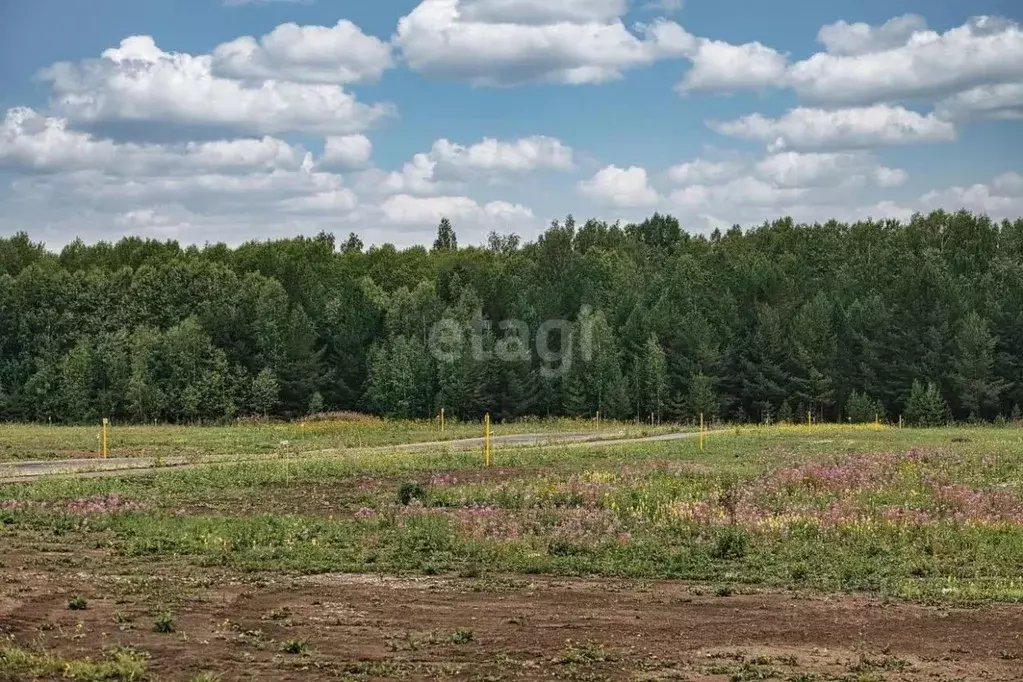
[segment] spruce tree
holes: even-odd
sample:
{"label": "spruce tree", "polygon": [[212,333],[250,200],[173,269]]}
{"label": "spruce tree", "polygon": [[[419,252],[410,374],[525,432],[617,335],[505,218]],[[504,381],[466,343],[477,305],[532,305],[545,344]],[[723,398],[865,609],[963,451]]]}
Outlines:
{"label": "spruce tree", "polygon": [[780,407],[777,416],[778,423],[791,424],[794,417],[794,414],[790,403],[788,399],[784,399]]}
{"label": "spruce tree", "polygon": [[933,427],[945,424],[948,416],[948,407],[941,395],[937,385],[933,382],[924,383],[916,379],[913,384],[909,398],[906,405],[906,420],[911,426]]}

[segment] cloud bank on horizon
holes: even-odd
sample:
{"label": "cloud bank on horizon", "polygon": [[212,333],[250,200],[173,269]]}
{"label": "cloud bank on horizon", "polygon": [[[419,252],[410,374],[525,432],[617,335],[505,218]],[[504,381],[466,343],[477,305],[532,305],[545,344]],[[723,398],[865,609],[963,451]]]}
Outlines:
{"label": "cloud bank on horizon", "polygon": [[[982,12],[984,3],[959,3],[932,29],[927,16],[902,12],[871,23],[837,15],[809,36],[767,25],[754,40],[705,8],[691,26],[686,17],[696,3],[616,0],[422,0],[403,16],[388,17],[381,7],[363,20],[393,29],[376,36],[326,4],[305,0],[231,0],[211,5],[206,49],[184,49],[157,26],[125,36],[97,53],[26,67],[31,73],[2,72],[0,83],[26,96],[0,111],[0,235],[22,230],[53,245],[133,234],[197,243],[356,230],[367,243],[426,244],[442,216],[452,219],[463,243],[481,243],[490,230],[535,236],[551,219],[566,215],[630,221],[657,211],[674,213],[692,232],[788,216],[802,221],[907,218],[917,211],[966,208],[998,218],[1023,216],[1023,26],[1016,18]],[[288,11],[321,18],[321,23],[276,20]],[[30,41],[37,27],[28,16],[23,30],[8,31]],[[19,10],[13,10],[8,25],[19,30]]]}

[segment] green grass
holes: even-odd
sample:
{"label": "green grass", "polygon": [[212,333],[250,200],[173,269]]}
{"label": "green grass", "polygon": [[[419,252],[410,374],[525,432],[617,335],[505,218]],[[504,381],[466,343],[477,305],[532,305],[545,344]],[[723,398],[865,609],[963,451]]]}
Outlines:
{"label": "green grass", "polygon": [[[319,421],[218,426],[134,425],[111,425],[108,434],[108,457],[178,457],[193,458],[359,448],[481,437],[483,427],[480,423],[448,420],[442,432],[438,420],[387,420],[368,417],[355,421]],[[92,458],[100,456],[100,426],[67,426],[0,424],[0,461]],[[592,420],[552,419],[493,424],[493,435],[546,432],[593,432],[637,434],[662,431],[669,428],[602,421],[599,426]]]}
{"label": "green grass", "polygon": [[36,653],[12,646],[0,646],[0,680],[66,679],[76,682],[139,682],[146,677],[146,667],[144,658],[130,651],[119,650],[112,653],[106,660],[98,661],[67,658],[53,653]]}
{"label": "green grass", "polygon": [[[823,427],[743,428],[709,436],[702,452],[695,439],[627,446],[518,448],[496,451],[496,466],[483,472],[478,452],[430,452],[411,454],[356,452],[333,458],[308,457],[217,465],[118,479],[53,479],[0,487],[0,543],[6,533],[43,537],[58,533],[64,545],[104,546],[135,566],[177,556],[199,567],[217,566],[240,571],[333,572],[512,573],[686,579],[727,586],[728,593],[759,587],[869,593],[934,602],[1023,601],[1023,429],[990,427],[924,430]],[[106,512],[81,514],[73,501],[118,494]],[[143,502],[142,510],[117,511],[122,500]]]}

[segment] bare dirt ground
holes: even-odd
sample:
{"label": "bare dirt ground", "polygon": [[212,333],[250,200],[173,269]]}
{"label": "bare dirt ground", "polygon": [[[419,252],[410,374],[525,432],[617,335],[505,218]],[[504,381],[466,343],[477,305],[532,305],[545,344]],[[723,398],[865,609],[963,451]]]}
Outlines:
{"label": "bare dirt ground", "polygon": [[[156,567],[110,562],[103,549],[71,555],[55,546],[4,553],[0,571],[0,633],[21,648],[57,652],[69,658],[95,658],[119,645],[147,654],[150,677],[161,680],[186,680],[205,671],[216,672],[219,680],[449,679],[454,680],[762,680],[906,680],[1023,680],[1023,607],[1007,605],[962,610],[878,601],[864,597],[761,592],[723,596],[703,587],[674,582],[551,579],[533,576],[403,577],[339,574],[289,577],[198,570],[164,563]],[[174,633],[155,633],[154,618],[164,611],[173,615]],[[68,599],[75,594],[88,598],[86,610],[68,610]]]}

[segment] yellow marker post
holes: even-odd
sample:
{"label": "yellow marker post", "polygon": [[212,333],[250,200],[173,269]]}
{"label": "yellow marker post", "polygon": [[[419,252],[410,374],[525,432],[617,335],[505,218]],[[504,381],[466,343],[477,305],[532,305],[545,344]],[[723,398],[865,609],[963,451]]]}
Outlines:
{"label": "yellow marker post", "polygon": [[102,418],[101,439],[101,458],[107,458],[108,454],[108,442],[107,438],[108,424],[108,418]]}
{"label": "yellow marker post", "polygon": [[489,467],[491,464],[491,431],[490,416],[488,412],[484,419],[484,464]]}
{"label": "yellow marker post", "polygon": [[705,431],[704,416],[702,412],[700,414],[700,450],[703,451],[705,446]]}
{"label": "yellow marker post", "polygon": [[879,414],[878,416],[876,413],[875,418],[875,430],[880,430]]}
{"label": "yellow marker post", "polygon": [[444,433],[445,427],[445,413],[444,408],[441,408],[440,413],[440,431]]}
{"label": "yellow marker post", "polygon": [[600,414],[599,409],[596,413],[596,425],[598,430],[599,430],[600,424]]}
{"label": "yellow marker post", "polygon": [[807,418],[808,430],[812,431],[812,412],[808,412],[807,414]]}

